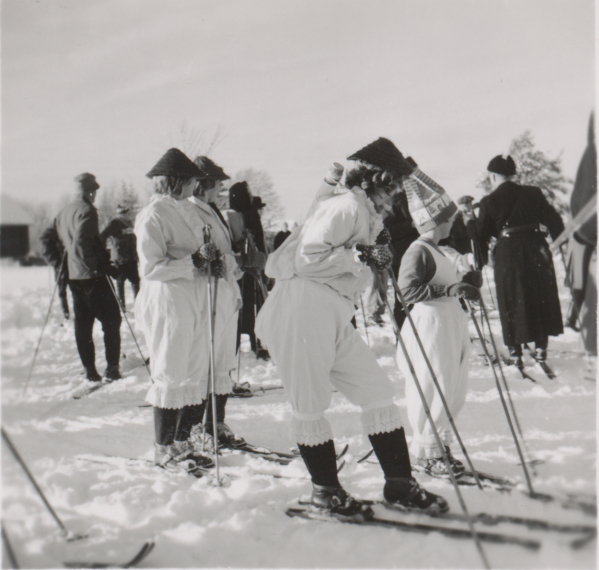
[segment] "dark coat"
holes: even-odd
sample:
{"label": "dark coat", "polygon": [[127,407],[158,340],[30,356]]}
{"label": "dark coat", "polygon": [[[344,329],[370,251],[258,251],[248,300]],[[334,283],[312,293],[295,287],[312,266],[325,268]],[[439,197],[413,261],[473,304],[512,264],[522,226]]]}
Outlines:
{"label": "dark coat", "polygon": [[280,231],[275,235],[273,244],[274,250],[277,250],[287,238],[292,233],[289,231]]}
{"label": "dark coat", "polygon": [[136,248],[136,238],[132,224],[117,217],[110,221],[101,234],[102,243],[108,248],[111,254],[111,259],[114,264],[118,266],[133,262],[137,262],[138,258]]}
{"label": "dark coat", "polygon": [[91,203],[82,198],[78,198],[61,210],[55,220],[55,227],[58,235],[67,252],[69,279],[74,280],[90,279],[105,274],[110,261],[108,253],[101,242],[98,226],[98,216],[97,211]]}
{"label": "dark coat", "polygon": [[391,236],[390,248],[393,254],[393,268],[396,275],[398,274],[399,267],[403,256],[413,241],[419,237],[419,233],[414,226],[410,214],[406,195],[402,192],[396,196],[392,209],[392,213],[384,219],[384,224]]}
{"label": "dark coat", "polygon": [[[498,239],[494,252],[494,271],[498,305],[505,344],[509,346],[543,340],[550,336],[556,336],[563,333],[563,327],[553,260],[543,233],[538,228],[540,224],[546,227],[553,240],[565,229],[559,214],[548,202],[539,188],[530,186],[522,186],[507,180],[493,192],[481,200],[479,217],[468,222],[468,234],[484,248],[493,236]],[[508,237],[499,236],[503,229],[530,226],[537,226],[524,231],[514,232]]]}

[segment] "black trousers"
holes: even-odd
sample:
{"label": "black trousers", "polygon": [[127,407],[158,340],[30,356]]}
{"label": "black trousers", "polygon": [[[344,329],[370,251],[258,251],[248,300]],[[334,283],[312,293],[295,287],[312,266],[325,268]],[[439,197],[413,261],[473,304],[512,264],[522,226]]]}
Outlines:
{"label": "black trousers", "polygon": [[137,263],[136,261],[132,261],[119,266],[118,267],[119,273],[116,279],[116,283],[117,295],[122,306],[125,310],[125,283],[127,280],[131,283],[135,298],[140,290],[140,280]]}
{"label": "black trousers", "polygon": [[73,299],[75,334],[77,347],[83,366],[87,368],[95,366],[95,349],[93,339],[93,327],[96,318],[100,321],[103,329],[106,361],[108,365],[118,365],[120,356],[120,331],[121,317],[119,307],[106,276],[96,278],[83,280],[70,280],[69,285]]}

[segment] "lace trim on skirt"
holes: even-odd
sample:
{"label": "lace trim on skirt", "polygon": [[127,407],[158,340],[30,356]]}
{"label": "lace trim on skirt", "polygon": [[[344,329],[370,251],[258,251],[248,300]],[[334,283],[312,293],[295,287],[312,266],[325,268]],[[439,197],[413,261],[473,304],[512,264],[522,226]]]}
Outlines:
{"label": "lace trim on skirt", "polygon": [[331,427],[329,423],[324,417],[317,420],[303,420],[293,417],[291,427],[294,440],[300,445],[315,446],[325,443],[329,440],[333,439],[333,435]]}

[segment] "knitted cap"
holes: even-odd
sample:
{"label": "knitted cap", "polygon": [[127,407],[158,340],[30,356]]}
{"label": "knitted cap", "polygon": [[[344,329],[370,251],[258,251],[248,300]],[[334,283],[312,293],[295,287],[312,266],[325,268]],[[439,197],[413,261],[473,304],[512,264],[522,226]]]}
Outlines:
{"label": "knitted cap", "polygon": [[408,163],[402,154],[392,142],[382,137],[364,147],[352,155],[348,157],[348,160],[354,160],[363,162],[389,171],[399,176],[408,175],[413,171],[413,167]]}
{"label": "knitted cap", "polygon": [[516,174],[516,166],[511,156],[508,155],[505,159],[502,155],[498,155],[489,162],[487,169],[490,172],[496,173],[505,176],[512,176]]}
{"label": "knitted cap", "polygon": [[427,232],[448,221],[457,211],[457,206],[443,188],[417,168],[414,172],[402,182],[407,195],[409,210],[416,228],[420,234]]}
{"label": "knitted cap", "polygon": [[172,148],[167,151],[151,170],[145,175],[149,178],[157,176],[171,176],[183,178],[199,178],[202,174],[199,168],[182,152],[176,148]]}
{"label": "knitted cap", "polygon": [[74,178],[74,179],[82,189],[89,190],[96,190],[101,187],[97,182],[95,176],[89,173],[82,173]]}
{"label": "knitted cap", "polygon": [[219,180],[223,181],[231,178],[223,170],[220,166],[216,165],[211,159],[205,156],[199,156],[194,159],[194,162],[202,172],[202,176],[200,178],[204,180]]}

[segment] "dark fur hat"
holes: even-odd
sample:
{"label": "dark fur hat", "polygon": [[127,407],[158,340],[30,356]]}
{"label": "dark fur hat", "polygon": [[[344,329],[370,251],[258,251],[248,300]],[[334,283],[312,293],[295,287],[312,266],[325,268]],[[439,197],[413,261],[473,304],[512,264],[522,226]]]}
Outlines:
{"label": "dark fur hat", "polygon": [[249,188],[246,181],[244,181],[233,184],[229,190],[229,200],[230,208],[237,211],[242,212],[251,208],[252,204],[249,192]]}
{"label": "dark fur hat", "polygon": [[496,155],[489,163],[487,169],[490,172],[496,173],[505,176],[512,176],[516,174],[516,166],[514,160],[508,155],[506,159],[501,155]]}
{"label": "dark fur hat", "polygon": [[218,180],[223,181],[231,178],[229,177],[221,167],[216,164],[209,158],[205,156],[199,156],[194,159],[194,162],[198,167],[202,173],[201,179],[208,180]]}
{"label": "dark fur hat", "polygon": [[74,178],[75,182],[77,182],[80,188],[87,190],[96,190],[101,187],[97,182],[95,176],[89,173],[82,173]]}
{"label": "dark fur hat", "polygon": [[386,138],[380,137],[380,138],[364,147],[355,153],[348,157],[348,160],[353,160],[360,161],[393,173],[398,176],[409,175],[414,169],[392,142]]}
{"label": "dark fur hat", "polygon": [[199,178],[203,175],[198,167],[182,152],[176,148],[172,148],[167,151],[151,170],[146,175],[149,179],[158,176],[170,176],[184,178]]}

